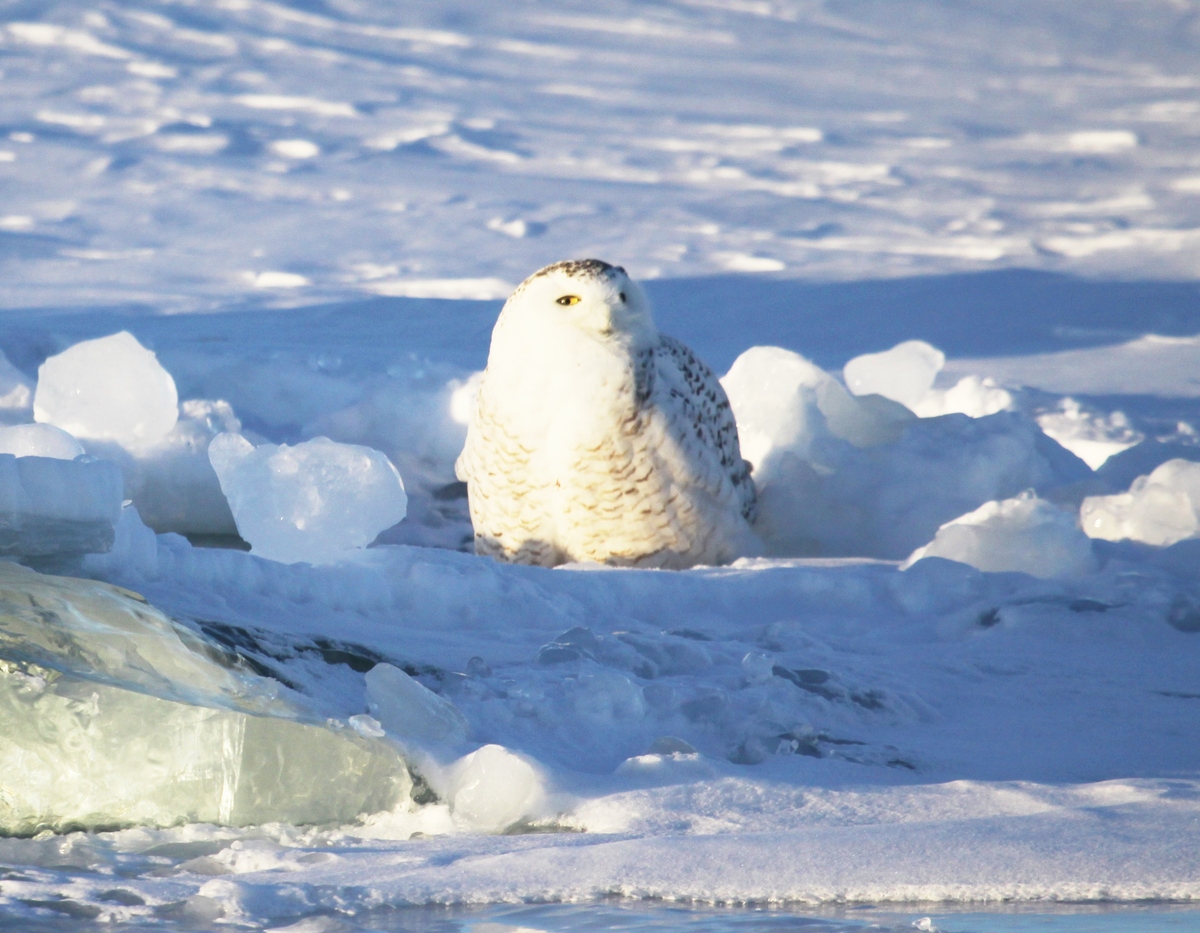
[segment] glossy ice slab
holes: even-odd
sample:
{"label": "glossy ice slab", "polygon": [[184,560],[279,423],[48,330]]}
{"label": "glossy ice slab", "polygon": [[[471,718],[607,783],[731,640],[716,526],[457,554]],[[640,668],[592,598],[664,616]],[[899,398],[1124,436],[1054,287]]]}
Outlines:
{"label": "glossy ice slab", "polygon": [[16,456],[0,453],[0,555],[39,557],[67,553],[105,552],[111,548],[114,538],[114,526],[120,514],[123,495],[121,474],[115,464],[103,461],[67,460],[44,456]]}
{"label": "glossy ice slab", "polygon": [[388,809],[406,796],[411,786],[406,766],[391,746],[332,721],[321,721],[291,699],[279,695],[277,682],[235,669],[220,649],[176,624],[130,592],[91,581],[45,576],[12,564],[0,563],[0,833],[25,835],[41,831],[202,822],[243,825],[273,821],[306,824],[350,821],[360,814]]}

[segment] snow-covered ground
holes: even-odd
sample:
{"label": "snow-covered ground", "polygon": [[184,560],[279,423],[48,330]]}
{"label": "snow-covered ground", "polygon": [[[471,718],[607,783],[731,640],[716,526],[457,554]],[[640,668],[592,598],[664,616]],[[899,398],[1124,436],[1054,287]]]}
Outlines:
{"label": "snow-covered ground", "polygon": [[[1195,2],[840,3],[833,0],[679,0],[632,3],[125,1],[0,5],[0,351],[0,422],[0,452],[0,548],[42,569],[108,581],[139,593],[258,686],[275,677],[295,719],[334,720],[355,743],[400,740],[422,774],[416,801],[345,825],[178,826],[0,839],[0,908],[5,918],[343,930],[388,907],[631,897],[715,904],[1200,900],[1200,382],[1200,11]],[[555,259],[586,254],[621,263],[645,282],[662,330],[690,344],[725,380],[762,496],[765,557],[680,572],[506,566],[471,556],[465,498],[452,473],[500,300],[529,272]],[[301,511],[317,474],[341,475],[369,462],[371,482],[339,481],[354,534],[267,540],[254,524],[267,497]],[[153,688],[130,662],[96,683],[215,707],[230,701],[177,673]],[[30,662],[0,625],[3,669]],[[32,659],[70,676],[92,676],[46,650]],[[263,471],[274,456],[297,467],[281,487]]]}

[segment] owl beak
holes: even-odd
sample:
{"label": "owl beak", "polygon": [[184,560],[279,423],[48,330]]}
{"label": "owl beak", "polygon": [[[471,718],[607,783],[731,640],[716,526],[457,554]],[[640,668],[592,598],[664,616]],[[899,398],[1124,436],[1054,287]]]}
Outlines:
{"label": "owl beak", "polygon": [[604,336],[610,336],[613,332],[615,328],[615,323],[613,309],[607,305],[604,304],[597,315],[597,330]]}

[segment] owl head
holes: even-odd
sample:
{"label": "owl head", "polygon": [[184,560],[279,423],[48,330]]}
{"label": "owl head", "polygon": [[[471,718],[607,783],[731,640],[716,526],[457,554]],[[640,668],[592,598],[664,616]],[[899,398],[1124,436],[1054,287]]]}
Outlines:
{"label": "owl head", "polygon": [[647,345],[657,334],[648,301],[641,287],[629,277],[623,268],[595,259],[559,261],[534,273],[519,286],[506,305],[505,312],[519,308],[521,314],[550,326],[569,326],[601,341],[616,340],[638,346]]}

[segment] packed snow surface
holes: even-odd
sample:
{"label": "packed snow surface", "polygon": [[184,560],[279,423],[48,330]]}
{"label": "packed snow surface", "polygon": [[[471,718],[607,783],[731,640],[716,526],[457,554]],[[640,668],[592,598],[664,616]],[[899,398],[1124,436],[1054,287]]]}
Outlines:
{"label": "packed snow surface", "polygon": [[[27,740],[21,836],[0,840],[3,920],[337,930],[393,906],[635,897],[717,904],[1200,900],[1200,572],[1194,466],[1200,459],[1200,113],[1195,4],[734,2],[434,2],[100,2],[10,6],[0,13],[0,351],[0,546],[53,578],[14,570],[2,680],[5,709],[45,713]],[[760,493],[764,558],[681,572],[513,567],[474,557],[464,489],[453,477],[501,300],[533,269],[582,255],[620,263],[644,283],[659,322],[722,376]],[[299,793],[300,812],[224,793],[238,773],[260,789],[247,748],[268,749],[284,773],[329,793]],[[412,766],[412,791],[374,797],[368,773],[335,762],[374,749]],[[121,638],[47,593],[131,611]],[[153,778],[175,767],[209,789],[172,798]],[[53,634],[36,658],[7,651]],[[29,837],[38,825],[98,830]]]}

